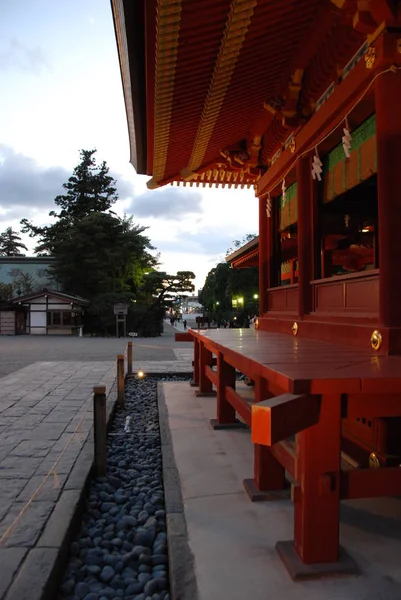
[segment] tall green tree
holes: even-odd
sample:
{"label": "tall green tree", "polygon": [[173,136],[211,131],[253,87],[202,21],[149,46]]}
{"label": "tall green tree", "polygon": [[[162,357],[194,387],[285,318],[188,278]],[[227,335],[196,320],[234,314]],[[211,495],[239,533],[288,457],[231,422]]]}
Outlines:
{"label": "tall green tree", "polygon": [[74,170],[73,174],[63,186],[67,193],[56,197],[55,203],[59,210],[52,210],[49,215],[55,221],[50,225],[37,226],[25,219],[21,222],[24,231],[37,240],[36,251],[42,255],[51,255],[55,260],[50,269],[52,276],[66,292],[88,299],[91,305],[85,316],[93,332],[98,325],[104,333],[109,329],[109,325],[113,320],[113,302],[133,303],[141,287],[144,273],[152,270],[158,265],[158,257],[151,254],[154,249],[148,237],[144,233],[147,228],[134,223],[132,217],[119,217],[111,209],[118,198],[115,181],[109,174],[109,170],[105,162],[97,166],[94,150],[80,152],[80,162]]}
{"label": "tall green tree", "polygon": [[12,227],[8,227],[5,231],[0,234],[0,255],[12,257],[13,256],[25,256],[21,251],[22,250],[28,251],[26,245],[21,241],[21,237],[18,232],[13,230]]}
{"label": "tall green tree", "polygon": [[[238,298],[243,298],[243,303],[237,309],[241,314],[251,316],[258,312],[258,299],[254,297],[258,295],[258,268],[256,267],[241,269],[232,269],[226,261],[218,264],[208,273],[202,290],[200,296],[200,301],[207,313],[218,321],[220,318],[229,319],[233,316],[232,300]],[[243,238],[242,243],[237,240],[232,243],[236,250],[255,238],[255,234],[249,234]],[[227,255],[233,252],[233,248],[227,249]]]}
{"label": "tall green tree", "polygon": [[54,201],[56,206],[60,208],[59,212],[51,211],[48,215],[58,220],[51,225],[36,226],[26,219],[21,219],[22,231],[31,237],[39,239],[35,251],[40,255],[53,255],[60,240],[70,237],[70,228],[92,214],[99,213],[110,213],[111,206],[119,199],[116,190],[116,182],[109,174],[109,169],[104,161],[97,166],[95,155],[97,150],[80,150],[80,163],[75,167],[73,174],[62,187],[66,190],[65,194],[57,196]]}

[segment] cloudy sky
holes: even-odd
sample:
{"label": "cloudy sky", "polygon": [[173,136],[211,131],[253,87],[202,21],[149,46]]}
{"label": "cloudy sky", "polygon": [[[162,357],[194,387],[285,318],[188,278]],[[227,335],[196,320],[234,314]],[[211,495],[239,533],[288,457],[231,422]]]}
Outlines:
{"label": "cloudy sky", "polygon": [[[224,256],[232,241],[257,232],[257,201],[252,190],[233,190],[173,187],[169,186],[152,192],[146,189],[146,176],[138,176],[129,162],[128,135],[114,31],[109,0],[0,0],[0,232],[10,225],[18,229],[20,219],[26,217],[38,224],[49,223],[48,212],[54,208],[53,199],[62,192],[62,185],[68,178],[79,159],[79,150],[96,148],[99,162],[105,159],[118,183],[119,200],[115,211],[133,215],[136,223],[150,227],[146,233],[161,254],[162,269],[172,273],[182,270],[193,270],[196,275],[196,288],[202,287],[206,275]],[[34,244],[29,240],[30,250]]]}

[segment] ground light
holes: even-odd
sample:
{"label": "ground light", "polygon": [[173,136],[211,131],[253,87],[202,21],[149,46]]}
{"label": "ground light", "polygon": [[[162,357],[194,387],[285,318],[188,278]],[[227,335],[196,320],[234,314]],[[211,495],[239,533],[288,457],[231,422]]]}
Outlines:
{"label": "ground light", "polygon": [[136,375],[138,379],[143,379],[145,377],[145,373],[141,370],[137,371]]}

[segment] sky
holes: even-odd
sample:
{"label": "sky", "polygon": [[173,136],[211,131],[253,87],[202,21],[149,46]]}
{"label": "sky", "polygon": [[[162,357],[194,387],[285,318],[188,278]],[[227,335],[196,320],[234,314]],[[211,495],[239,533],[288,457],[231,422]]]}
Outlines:
{"label": "sky", "polygon": [[[54,198],[63,192],[62,184],[67,181],[78,162],[80,149],[97,149],[97,162],[106,161],[117,184],[119,199],[114,208],[118,214],[132,215],[136,224],[148,227],[146,234],[160,254],[160,270],[173,274],[181,270],[191,270],[196,274],[195,289],[201,288],[208,272],[225,258],[227,249],[250,233],[257,233],[258,205],[253,190],[237,190],[167,186],[151,192],[146,186],[147,176],[137,175],[129,160],[128,132],[110,0],[0,0],[0,232],[10,225],[18,231],[20,218],[27,218],[39,225],[53,222],[47,213],[54,208]],[[24,238],[32,256],[34,240]]]}

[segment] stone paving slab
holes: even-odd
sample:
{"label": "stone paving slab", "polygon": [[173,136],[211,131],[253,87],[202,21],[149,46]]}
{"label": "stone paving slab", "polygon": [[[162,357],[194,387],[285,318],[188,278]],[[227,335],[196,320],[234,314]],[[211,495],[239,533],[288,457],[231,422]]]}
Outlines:
{"label": "stone paving slab", "polygon": [[[71,525],[72,517],[81,498],[93,461],[92,420],[92,390],[95,385],[105,385],[109,395],[108,414],[113,410],[115,394],[109,394],[115,379],[115,361],[65,362],[48,361],[34,363],[0,379],[0,429],[0,477],[0,600],[17,600],[42,598],[49,584],[49,576],[58,559],[63,541]],[[33,495],[43,483],[42,488],[34,498]]]}

